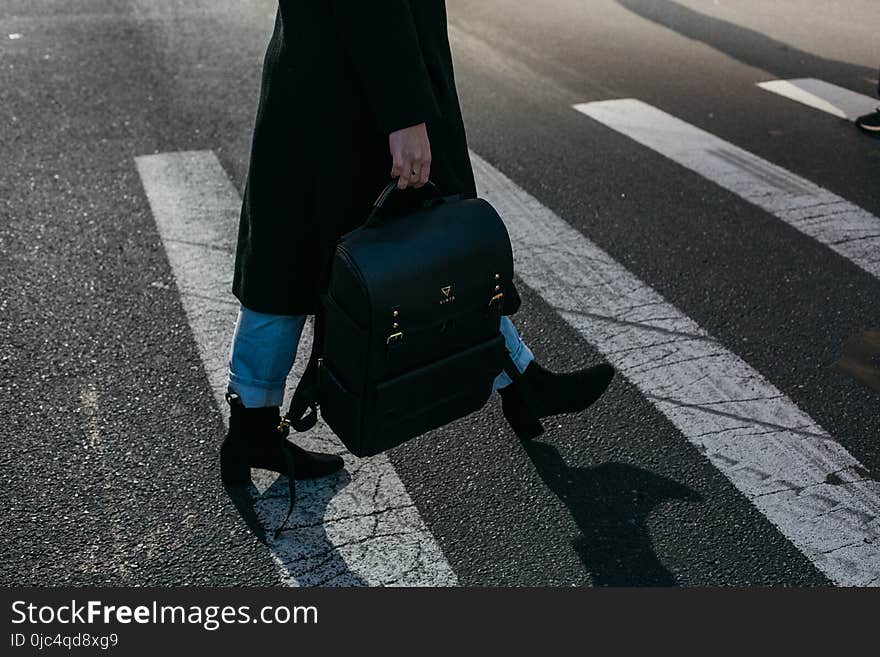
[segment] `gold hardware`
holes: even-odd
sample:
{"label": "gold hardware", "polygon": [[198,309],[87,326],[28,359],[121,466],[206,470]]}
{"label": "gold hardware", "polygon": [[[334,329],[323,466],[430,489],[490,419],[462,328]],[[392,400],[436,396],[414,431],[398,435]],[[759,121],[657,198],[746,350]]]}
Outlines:
{"label": "gold hardware", "polygon": [[500,274],[495,274],[495,280],[500,280],[501,277]]}
{"label": "gold hardware", "polygon": [[445,297],[440,301],[440,305],[444,305],[451,302],[455,301],[455,296],[452,292],[453,288],[452,285],[441,287],[441,291]]}
{"label": "gold hardware", "polygon": [[386,345],[390,345],[397,342],[401,341],[403,338],[403,332],[399,332],[392,334],[388,337],[386,341]]}
{"label": "gold hardware", "polygon": [[399,312],[398,310],[394,310],[392,314],[393,314],[393,317],[398,317],[400,313]]}
{"label": "gold hardware", "polygon": [[283,433],[288,430],[291,424],[289,419],[285,416],[286,417],[282,417],[277,428],[278,433]]}
{"label": "gold hardware", "polygon": [[396,322],[394,322],[392,326],[395,329],[399,328],[399,324]]}
{"label": "gold hardware", "polygon": [[494,289],[497,292],[501,290],[501,286],[500,285],[496,285]]}
{"label": "gold hardware", "polygon": [[490,308],[503,300],[503,293],[499,293],[492,297],[492,298],[489,303]]}

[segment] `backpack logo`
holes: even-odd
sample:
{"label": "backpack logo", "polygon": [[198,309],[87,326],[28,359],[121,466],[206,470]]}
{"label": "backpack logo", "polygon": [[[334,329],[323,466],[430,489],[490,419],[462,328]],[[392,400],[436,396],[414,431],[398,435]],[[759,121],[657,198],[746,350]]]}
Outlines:
{"label": "backpack logo", "polygon": [[440,288],[444,298],[440,302],[441,306],[442,305],[449,303],[455,300],[455,297],[452,293],[452,285],[448,285]]}

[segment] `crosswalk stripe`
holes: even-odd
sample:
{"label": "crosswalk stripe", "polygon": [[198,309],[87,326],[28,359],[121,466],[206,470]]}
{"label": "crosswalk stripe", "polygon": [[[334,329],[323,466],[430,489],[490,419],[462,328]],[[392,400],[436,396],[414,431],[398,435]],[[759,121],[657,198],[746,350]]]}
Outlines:
{"label": "crosswalk stripe", "polygon": [[578,104],[574,107],[582,113],[695,172],[773,215],[799,231],[823,244],[875,277],[880,278],[880,218],[819,186],[734,145],[634,98]]}
{"label": "crosswalk stripe", "polygon": [[857,118],[874,110],[880,103],[877,98],[857,93],[845,88],[814,78],[802,78],[786,80],[774,80],[758,83],[757,86],[763,89],[835,116],[853,121]]}
{"label": "crosswalk stripe", "polygon": [[[496,207],[506,223],[514,243],[518,277],[541,296],[587,341],[596,346],[680,431],[707,458],[821,571],[839,585],[880,585],[880,483],[873,481],[860,463],[778,389],[589,240],[476,154],[471,154],[480,194]],[[595,114],[605,117],[614,109],[638,109],[616,113],[624,127],[641,127],[646,119],[662,119],[657,129],[665,134],[668,141],[688,142],[689,131],[629,104],[616,108],[604,105]]]}
{"label": "crosswalk stripe", "polygon": [[[383,585],[438,586],[455,585],[458,580],[387,458],[357,459],[345,453],[347,476],[298,483],[298,506],[290,525],[295,528],[275,540],[268,531],[269,547],[281,571],[282,580],[288,585]],[[136,158],[136,164],[175,278],[218,408],[226,415],[225,392],[228,347],[238,307],[230,292],[236,231],[241,199],[212,151],[155,154]],[[263,489],[254,506],[262,525],[271,530],[281,523],[287,510],[286,484],[276,486],[266,472],[258,488]],[[296,438],[306,448],[342,453],[346,450],[322,423],[317,429]],[[297,370],[302,372],[303,358],[298,359]],[[308,355],[305,345],[299,354]],[[303,345],[311,338],[305,334]]]}

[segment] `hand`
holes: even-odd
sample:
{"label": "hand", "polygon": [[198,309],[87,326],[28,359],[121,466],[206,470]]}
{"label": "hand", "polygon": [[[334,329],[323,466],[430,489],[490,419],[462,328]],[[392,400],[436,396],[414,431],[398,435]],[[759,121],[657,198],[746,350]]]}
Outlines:
{"label": "hand", "polygon": [[431,151],[425,122],[393,132],[389,135],[389,144],[392,161],[391,178],[398,178],[398,189],[406,189],[409,185],[419,189],[426,184],[430,175]]}

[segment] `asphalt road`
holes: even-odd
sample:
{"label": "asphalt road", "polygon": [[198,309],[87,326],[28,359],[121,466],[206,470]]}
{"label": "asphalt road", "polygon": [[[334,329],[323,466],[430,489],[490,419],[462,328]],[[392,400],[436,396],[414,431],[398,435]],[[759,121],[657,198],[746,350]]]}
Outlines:
{"label": "asphalt road", "polygon": [[[0,10],[0,350],[0,490],[0,584],[275,585],[282,582],[276,550],[219,485],[216,453],[225,427],[194,327],[135,161],[141,155],[212,150],[237,190],[243,187],[262,57],[276,10],[272,0],[6,0]],[[574,104],[625,98],[641,100],[880,216],[880,142],[860,135],[851,123],[757,87],[772,79],[816,78],[863,95],[876,93],[880,16],[871,0],[814,3],[698,0],[449,0],[450,36],[472,150],[705,330],[723,349],[746,363],[861,463],[863,482],[872,491],[880,479],[880,392],[835,369],[846,339],[880,328],[880,281],[867,270],[708,178],[572,109]],[[388,459],[460,585],[826,585],[834,580],[708,458],[629,376],[620,376],[601,403],[584,415],[560,418],[540,441],[524,448],[510,433],[495,400],[480,413],[396,449]],[[601,360],[603,355],[541,292],[522,282],[524,305],[515,322],[540,361],[560,370]],[[867,544],[880,537],[880,509],[870,502],[857,521]]]}

